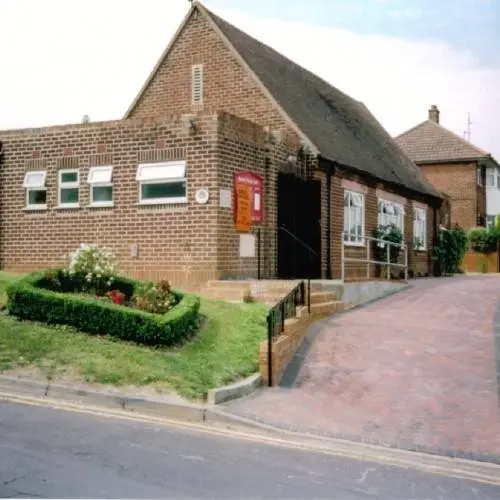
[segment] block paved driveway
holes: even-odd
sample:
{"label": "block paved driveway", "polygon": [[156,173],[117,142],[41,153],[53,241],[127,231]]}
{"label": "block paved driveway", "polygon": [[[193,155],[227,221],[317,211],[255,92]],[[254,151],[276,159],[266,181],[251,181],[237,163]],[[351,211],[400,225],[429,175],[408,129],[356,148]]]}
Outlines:
{"label": "block paved driveway", "polygon": [[267,388],[243,399],[224,405],[227,411],[288,429],[399,447],[496,461],[500,460],[500,422],[497,373],[500,344],[500,276],[464,277],[417,279],[409,289],[337,316],[315,325],[316,334],[308,336],[298,374],[291,388]]}

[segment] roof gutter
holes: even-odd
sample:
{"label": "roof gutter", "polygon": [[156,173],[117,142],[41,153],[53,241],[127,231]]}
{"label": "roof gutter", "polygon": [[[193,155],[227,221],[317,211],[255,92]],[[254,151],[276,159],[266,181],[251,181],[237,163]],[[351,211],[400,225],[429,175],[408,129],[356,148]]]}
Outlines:
{"label": "roof gutter", "polygon": [[328,158],[319,154],[317,158],[323,158],[325,161],[330,162],[337,167],[360,175],[385,184],[392,187],[401,189],[402,188],[412,193],[417,194],[426,198],[431,198],[434,200],[439,200],[440,204],[443,202],[444,198],[441,194],[435,194],[424,192],[418,191],[403,184],[392,181],[385,180],[375,176],[365,171],[355,167],[348,165],[342,164],[334,160]]}
{"label": "roof gutter", "polygon": [[489,155],[485,156],[472,157],[454,158],[445,159],[437,160],[412,160],[418,165],[427,165],[440,164],[472,162],[491,162],[498,168],[500,168],[500,165],[490,153]]}

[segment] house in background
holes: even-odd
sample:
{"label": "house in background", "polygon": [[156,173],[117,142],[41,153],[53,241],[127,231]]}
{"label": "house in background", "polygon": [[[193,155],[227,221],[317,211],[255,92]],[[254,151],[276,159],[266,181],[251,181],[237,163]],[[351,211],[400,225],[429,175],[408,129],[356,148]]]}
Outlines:
{"label": "house in background", "polygon": [[395,138],[397,143],[405,152],[421,169],[427,179],[439,190],[449,196],[451,207],[451,224],[457,223],[467,230],[476,226],[483,226],[500,212],[500,194],[499,165],[492,156],[444,127],[440,123],[440,111],[436,105],[432,105],[428,112],[428,119]]}
{"label": "house in background", "polygon": [[[193,2],[186,17],[122,120],[0,132],[6,154],[0,173],[1,232],[0,255],[2,268],[13,270],[29,270],[61,264],[61,256],[85,241],[108,245],[118,257],[121,268],[131,276],[148,279],[169,278],[175,286],[202,286],[207,280],[257,276],[258,268],[266,278],[340,278],[342,257],[346,248],[361,260],[369,254],[368,238],[381,223],[398,225],[410,250],[407,263],[415,275],[432,274],[431,259],[443,198],[364,105],[204,8],[199,2]],[[245,202],[256,216],[250,234],[235,228],[235,178],[261,179],[261,189]],[[366,266],[353,267],[346,277],[367,278]],[[257,234],[262,240],[260,246],[254,242]]]}
{"label": "house in background", "polygon": [[500,168],[497,166],[489,166],[486,170],[486,225],[488,228],[492,227],[496,216],[500,214]]}

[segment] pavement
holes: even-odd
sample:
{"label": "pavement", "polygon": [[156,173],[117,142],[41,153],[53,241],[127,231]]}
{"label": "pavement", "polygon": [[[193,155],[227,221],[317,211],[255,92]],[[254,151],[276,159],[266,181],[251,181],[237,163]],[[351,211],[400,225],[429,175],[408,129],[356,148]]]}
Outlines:
{"label": "pavement", "polygon": [[308,450],[289,449],[258,441],[251,441],[154,422],[140,421],[125,417],[66,410],[41,404],[24,404],[3,400],[0,404],[0,497],[7,498],[287,498],[385,499],[454,499],[500,499],[500,484],[494,485],[384,465],[373,462],[329,455]]}
{"label": "pavement", "polygon": [[480,276],[414,280],[411,287],[399,293],[333,317],[313,327],[284,377],[286,387],[265,389],[245,398],[222,405],[226,412],[285,429],[391,447],[500,463],[500,424],[499,401],[500,373],[500,277]]}

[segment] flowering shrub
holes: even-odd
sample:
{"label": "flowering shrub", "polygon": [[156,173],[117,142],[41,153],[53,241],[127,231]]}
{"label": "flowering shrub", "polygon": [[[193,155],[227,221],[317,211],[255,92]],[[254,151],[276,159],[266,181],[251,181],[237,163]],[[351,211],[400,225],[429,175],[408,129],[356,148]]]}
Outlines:
{"label": "flowering shrub", "polygon": [[69,254],[70,262],[66,271],[68,275],[77,282],[81,291],[89,291],[102,295],[112,286],[116,272],[115,258],[112,252],[108,249],[100,247],[94,244],[81,244],[77,250]]}
{"label": "flowering shrub", "polygon": [[125,300],[125,294],[122,292],[118,290],[113,290],[107,293],[108,296],[114,304],[121,305],[123,305]]}
{"label": "flowering shrub", "polygon": [[163,280],[157,283],[149,282],[139,285],[134,292],[133,301],[137,308],[152,313],[163,314],[169,310],[175,305],[177,301],[175,296],[172,292],[170,285],[168,281]]}

